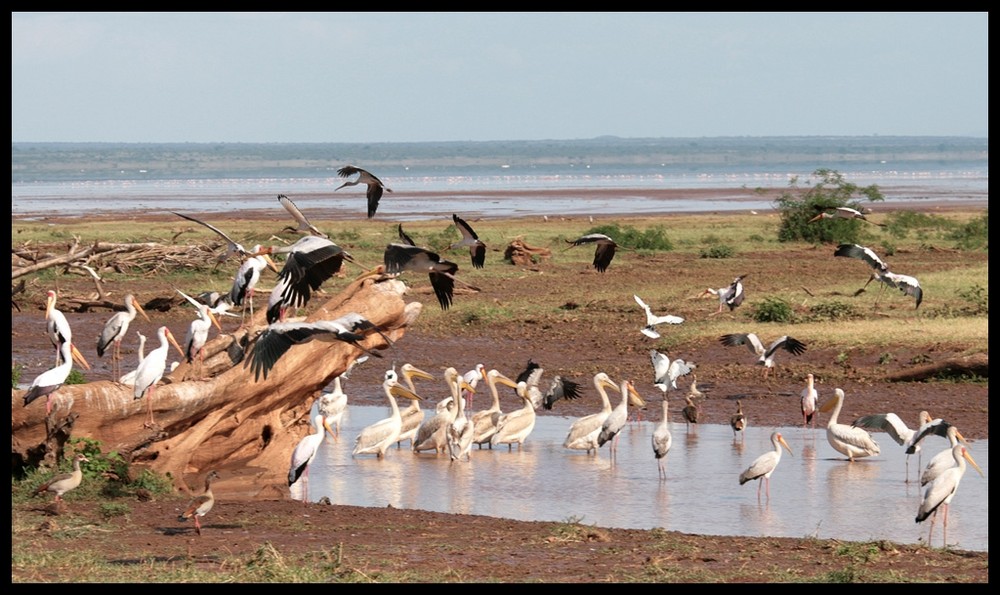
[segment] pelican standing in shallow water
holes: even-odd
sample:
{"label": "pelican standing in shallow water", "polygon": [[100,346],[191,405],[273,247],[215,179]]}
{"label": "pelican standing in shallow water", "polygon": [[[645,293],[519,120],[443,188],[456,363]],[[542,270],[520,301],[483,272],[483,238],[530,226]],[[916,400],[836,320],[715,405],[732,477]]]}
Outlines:
{"label": "pelican standing in shallow water", "polygon": [[[396,444],[398,449],[402,441],[408,440],[412,441],[424,419],[425,414],[420,405],[420,400],[411,399],[409,405],[401,411],[401,429]],[[400,370],[403,380],[411,391],[417,393],[413,377],[429,380],[435,379],[432,375],[408,363],[404,363]],[[387,377],[390,373],[395,374],[394,370],[388,370]]]}
{"label": "pelican standing in shallow water", "polygon": [[457,413],[457,404],[463,389],[474,390],[462,377],[454,367],[448,367],[444,373],[444,379],[450,392],[451,405],[446,407],[440,407],[434,416],[422,423],[412,441],[412,450],[416,453],[432,450],[436,453],[443,453],[447,448],[447,432]]}
{"label": "pelican standing in shallow water", "polygon": [[382,386],[391,409],[390,416],[368,426],[361,430],[356,439],[352,455],[356,456],[362,454],[375,454],[378,459],[382,459],[389,448],[398,441],[402,422],[400,411],[395,397],[400,397],[415,400],[422,400],[420,396],[401,385],[394,374],[385,378]]}
{"label": "pelican standing in shallow water", "polygon": [[766,497],[769,502],[769,483],[770,477],[779,463],[782,455],[781,447],[784,447],[792,456],[792,451],[782,436],[780,432],[776,431],[771,434],[771,442],[774,449],[765,453],[760,456],[745,470],[739,476],[740,486],[749,481],[758,480],[757,498],[760,503],[761,483],[766,483]]}
{"label": "pelican standing in shallow water", "polygon": [[941,473],[938,477],[931,482],[926,489],[915,520],[920,523],[933,514],[929,531],[927,544],[931,546],[931,539],[938,509],[943,507],[943,537],[942,546],[947,547],[947,524],[949,508],[967,468],[966,461],[972,464],[981,476],[985,477],[982,471],[964,445],[958,444],[951,449],[955,465]]}
{"label": "pelican standing in shallow water", "polygon": [[617,443],[620,433],[628,421],[628,406],[630,399],[634,398],[637,405],[642,408],[645,404],[631,382],[626,380],[621,383],[620,391],[622,398],[621,402],[615,407],[605,420],[599,433],[597,441],[599,447],[606,443],[611,442],[609,449],[612,461],[616,459],[617,451]]}
{"label": "pelican standing in shallow water", "polygon": [[838,452],[848,457],[849,461],[854,462],[855,459],[871,456],[876,456],[880,454],[880,448],[867,431],[859,427],[838,423],[838,419],[844,400],[844,390],[836,388],[833,396],[824,403],[819,410],[823,413],[832,412],[827,425],[827,438],[830,445]]}
{"label": "pelican standing in shallow water", "polygon": [[490,407],[474,413],[471,419],[474,428],[472,442],[480,448],[486,443],[492,449],[491,437],[496,433],[499,420],[503,414],[501,408],[497,386],[498,382],[517,390],[517,383],[494,368],[486,373],[486,382],[491,394],[492,399]]}
{"label": "pelican standing in shallow water", "polygon": [[581,417],[572,423],[563,444],[565,448],[577,450],[585,450],[588,454],[597,452],[599,447],[598,438],[603,426],[604,422],[613,410],[606,389],[610,388],[619,391],[619,386],[611,380],[605,372],[599,372],[594,376],[593,383],[601,399],[602,407],[599,412]]}
{"label": "pelican standing in shallow water", "polygon": [[517,383],[516,393],[523,401],[523,406],[508,413],[501,415],[497,423],[497,428],[490,440],[491,447],[501,444],[507,444],[510,452],[514,443],[520,450],[527,437],[533,431],[536,421],[535,407],[528,392],[526,382],[522,381]]}

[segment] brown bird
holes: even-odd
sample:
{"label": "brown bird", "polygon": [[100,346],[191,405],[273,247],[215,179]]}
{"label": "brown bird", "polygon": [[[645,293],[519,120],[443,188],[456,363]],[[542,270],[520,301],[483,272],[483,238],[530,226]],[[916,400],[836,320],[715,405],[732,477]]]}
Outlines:
{"label": "brown bird", "polygon": [[[737,399],[737,412],[731,417],[730,422],[732,428],[734,432],[734,441],[737,434],[744,431],[747,425],[747,419],[742,410],[741,401]],[[745,436],[745,433],[740,433],[741,439]]]}
{"label": "brown bird", "polygon": [[82,480],[81,462],[89,462],[89,460],[83,453],[79,453],[74,457],[73,466],[73,471],[69,473],[61,473],[51,478],[36,489],[35,494],[40,494],[44,492],[52,492],[55,496],[54,502],[58,503],[62,502],[62,496],[66,493],[78,487]]}
{"label": "brown bird", "polygon": [[187,508],[178,516],[178,521],[184,522],[189,519],[194,518],[196,532],[200,537],[201,531],[200,517],[202,517],[212,510],[215,502],[214,495],[211,489],[211,485],[212,481],[219,478],[219,474],[214,470],[209,472],[205,478],[205,485],[204,492],[191,500]]}
{"label": "brown bird", "polygon": [[697,424],[699,420],[699,411],[697,405],[694,403],[692,395],[688,394],[685,398],[686,405],[682,408],[682,413],[687,423],[687,428],[689,431],[692,424]]}
{"label": "brown bird", "polygon": [[334,190],[359,184],[363,184],[367,186],[367,216],[369,219],[374,217],[381,198],[384,192],[393,192],[390,188],[386,187],[380,179],[369,172],[365,170],[352,165],[348,165],[338,169],[338,176],[345,178],[358,174],[358,178],[352,181],[347,181]]}

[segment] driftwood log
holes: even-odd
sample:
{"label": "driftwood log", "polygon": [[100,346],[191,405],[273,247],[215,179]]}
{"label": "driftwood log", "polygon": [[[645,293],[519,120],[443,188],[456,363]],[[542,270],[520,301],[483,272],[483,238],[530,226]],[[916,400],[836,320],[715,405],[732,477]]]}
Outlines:
{"label": "driftwood log", "polygon": [[988,354],[984,353],[972,354],[974,355],[946,359],[940,362],[931,363],[900,371],[887,376],[886,380],[893,382],[912,382],[925,380],[938,377],[978,376],[984,378],[988,378]]}
{"label": "driftwood log", "polygon": [[[180,365],[157,386],[152,402],[156,424],[152,429],[143,425],[148,419],[146,398],[135,400],[132,387],[109,381],[64,386],[54,393],[53,411],[47,418],[42,399],[28,407],[23,406],[23,391],[12,389],[12,459],[28,462],[52,458],[70,437],[86,437],[99,441],[104,452],[116,451],[133,464],[171,476],[178,490],[191,491],[185,480],[203,475],[211,469],[241,469],[249,496],[287,494],[287,473],[291,452],[302,436],[312,431],[307,416],[314,397],[364,352],[346,343],[314,341],[294,346],[273,366],[267,378],[256,381],[249,367],[244,365],[244,356],[252,347],[253,338],[265,327],[263,309],[257,313],[248,330],[218,337],[208,343],[204,363]],[[379,327],[393,343],[400,340],[421,311],[420,302],[404,303],[405,284],[398,280],[368,276],[360,277],[315,310],[306,320],[334,319],[349,312],[357,312]],[[374,332],[361,343],[371,350],[392,349],[384,339]]]}

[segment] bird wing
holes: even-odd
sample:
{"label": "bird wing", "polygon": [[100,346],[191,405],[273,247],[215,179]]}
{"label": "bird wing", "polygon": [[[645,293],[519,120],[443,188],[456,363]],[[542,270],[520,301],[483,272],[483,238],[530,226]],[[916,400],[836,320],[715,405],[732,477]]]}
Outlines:
{"label": "bird wing", "polygon": [[801,355],[806,349],[806,345],[800,341],[787,335],[779,338],[770,345],[766,352],[766,357],[770,357],[780,348],[794,355]]}
{"label": "bird wing", "polygon": [[667,374],[667,379],[671,387],[677,389],[676,381],[678,378],[688,374],[695,368],[694,364],[685,361],[678,358],[672,361],[668,367]]}
{"label": "bird wing", "polygon": [[374,217],[384,190],[382,184],[368,184],[366,193],[367,203],[367,216],[369,219]]}
{"label": "bird wing", "polygon": [[465,240],[479,240],[478,236],[476,233],[468,223],[456,214],[453,214],[453,221]]}
{"label": "bird wing", "polygon": [[193,217],[179,213],[173,212],[176,215],[206,227],[220,236],[228,243],[227,256],[234,252],[239,253],[241,257],[245,257],[248,254],[245,248],[240,244],[231,239],[230,237],[219,229],[212,225]]}
{"label": "bird wing", "polygon": [[412,238],[404,232],[401,223],[398,226],[398,234],[400,241],[404,243],[412,246],[416,245]]}
{"label": "bird wing", "polygon": [[280,203],[297,222],[298,224],[297,230],[307,232],[320,237],[326,238],[330,237],[321,231],[309,222],[308,220],[298,207],[285,195],[278,195],[278,199]]}
{"label": "bird wing", "polygon": [[889,434],[897,444],[903,445],[913,436],[914,431],[908,427],[898,415],[892,412],[884,414],[874,414],[862,416],[854,420],[851,425],[855,427],[883,431]]}
{"label": "bird wing", "polygon": [[357,174],[369,173],[364,170],[355,166],[351,165],[347,165],[340,168],[337,172],[340,177],[345,178],[350,177]]}
{"label": "bird wing", "polygon": [[668,356],[659,352],[655,349],[650,351],[650,356],[654,371],[654,384],[658,386],[662,390],[666,391],[669,386],[668,382],[668,373],[670,364],[670,360]]}
{"label": "bird wing", "polygon": [[547,410],[551,410],[554,403],[560,399],[573,400],[581,396],[579,383],[562,377],[557,375],[554,378],[550,387],[543,400],[543,407]]}
{"label": "bird wing", "polygon": [[930,421],[920,426],[914,433],[906,445],[906,454],[913,454],[916,450],[919,443],[925,438],[932,435],[947,437],[947,433],[948,429],[952,424],[939,418]]}
{"label": "bird wing", "polygon": [[758,337],[755,333],[736,333],[724,335],[720,338],[720,342],[726,346],[731,346],[746,345],[750,352],[762,357],[765,352],[763,345]]}
{"label": "bird wing", "polygon": [[535,362],[530,358],[524,370],[518,374],[518,375],[515,379],[515,383],[525,382],[526,384],[530,384],[529,380],[532,376],[536,376],[533,382],[537,384],[538,379],[544,370]]}
{"label": "bird wing", "polygon": [[869,248],[855,244],[845,244],[839,245],[835,251],[834,256],[847,257],[859,259],[864,261],[873,269],[879,271],[888,271],[887,265]]}
{"label": "bird wing", "polygon": [[599,272],[605,272],[610,264],[616,252],[616,244],[612,242],[611,243],[599,242],[595,251],[595,255],[593,265]]}

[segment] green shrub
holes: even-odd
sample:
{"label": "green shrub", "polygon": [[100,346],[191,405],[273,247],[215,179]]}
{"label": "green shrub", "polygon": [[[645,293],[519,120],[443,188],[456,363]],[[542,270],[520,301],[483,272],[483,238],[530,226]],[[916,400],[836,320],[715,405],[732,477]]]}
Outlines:
{"label": "green shrub", "polygon": [[988,250],[988,211],[980,217],[970,221],[960,228],[952,231],[947,237],[956,242],[956,247],[963,250]]}
{"label": "green shrub", "polygon": [[707,249],[703,249],[700,254],[700,258],[714,258],[719,259],[730,258],[735,255],[735,251],[731,246],[721,244],[717,245],[714,245]]}
{"label": "green shrub", "polygon": [[963,308],[962,313],[966,315],[977,316],[988,316],[988,289],[976,284],[970,288],[957,291],[958,296],[970,303],[969,308]]}
{"label": "green shrub", "polygon": [[25,366],[21,364],[12,364],[12,389],[17,389],[21,379],[23,372]]}
{"label": "green shrub", "polygon": [[669,251],[675,249],[672,243],[666,235],[665,227],[659,226],[650,227],[641,232],[632,226],[621,227],[616,224],[598,226],[590,229],[584,234],[600,233],[612,237],[618,245],[632,249],[639,250]]}
{"label": "green shrub", "polygon": [[83,372],[73,367],[70,371],[64,383],[68,385],[77,384],[84,384],[87,382]]}
{"label": "green shrub", "polygon": [[787,323],[792,322],[794,315],[792,308],[788,302],[779,298],[767,297],[755,306],[752,316],[753,320],[757,322],[772,322]]}
{"label": "green shrub", "polygon": [[804,189],[799,187],[797,177],[790,180],[788,189],[774,201],[782,219],[777,236],[779,241],[804,241],[814,243],[859,243],[862,234],[870,224],[859,220],[835,218],[810,222],[816,215],[841,207],[849,207],[864,212],[864,206],[854,198],[861,194],[869,201],[883,201],[884,197],[876,185],[861,187],[846,181],[838,171],[818,168],[812,175],[816,179],[811,187]]}
{"label": "green shrub", "polygon": [[839,321],[844,320],[859,319],[863,317],[852,305],[835,301],[816,304],[810,307],[810,319],[814,321]]}

